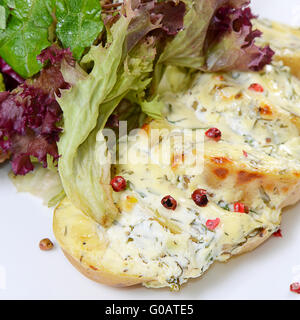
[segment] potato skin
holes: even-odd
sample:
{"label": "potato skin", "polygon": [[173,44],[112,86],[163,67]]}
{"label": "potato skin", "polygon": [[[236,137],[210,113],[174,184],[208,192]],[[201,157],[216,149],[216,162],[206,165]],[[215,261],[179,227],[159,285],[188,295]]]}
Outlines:
{"label": "potato skin", "polygon": [[132,276],[128,276],[124,274],[114,274],[109,271],[104,269],[102,270],[94,270],[89,267],[85,264],[81,263],[78,261],[65,251],[63,250],[64,254],[71,264],[80,272],[89,279],[99,283],[111,286],[118,287],[126,287],[135,285],[140,284],[145,280]]}

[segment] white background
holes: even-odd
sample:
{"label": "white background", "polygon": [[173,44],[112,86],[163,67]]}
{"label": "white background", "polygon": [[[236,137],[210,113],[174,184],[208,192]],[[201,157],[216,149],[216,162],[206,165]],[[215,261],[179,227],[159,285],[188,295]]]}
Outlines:
{"label": "white background", "polygon": [[[0,299],[173,299],[300,299],[300,295],[294,294],[289,291],[289,284],[296,279],[300,280],[300,204],[285,211],[282,225],[283,239],[273,237],[255,251],[233,259],[225,264],[217,263],[200,279],[191,281],[178,293],[172,293],[165,289],[156,290],[139,287],[120,289],[109,287],[95,283],[87,279],[74,269],[64,257],[57,244],[54,250],[47,252],[41,252],[38,246],[39,240],[45,237],[49,237],[54,241],[52,230],[52,211],[42,206],[41,201],[27,194],[18,194],[7,177],[8,167],[1,167],[0,173]],[[300,25],[300,0],[255,0],[253,4],[254,12],[266,17],[276,19],[283,22],[296,24]]]}

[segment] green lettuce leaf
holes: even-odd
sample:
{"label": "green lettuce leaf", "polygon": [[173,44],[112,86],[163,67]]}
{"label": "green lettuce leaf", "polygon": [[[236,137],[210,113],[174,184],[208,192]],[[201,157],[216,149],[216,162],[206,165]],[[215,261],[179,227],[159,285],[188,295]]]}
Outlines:
{"label": "green lettuce leaf", "polygon": [[[100,1],[96,0],[26,0],[0,0],[0,55],[13,69],[16,72],[24,78],[29,78],[41,70],[42,64],[36,59],[43,49],[47,48],[56,37],[62,44],[64,48],[70,48],[75,58],[79,61],[86,47],[90,47],[104,27],[101,17],[101,10]],[[56,35],[51,35],[55,28],[53,21],[54,11],[55,13],[57,22],[56,27]]]}
{"label": "green lettuce leaf", "polygon": [[95,40],[103,28],[103,23],[101,19],[101,8],[99,0],[56,0],[56,12],[55,12],[57,21],[56,32],[59,39],[65,48],[70,48],[76,60],[80,59],[83,53],[85,48],[89,47]]}
{"label": "green lettuce leaf", "polygon": [[156,54],[154,41],[142,41],[128,53],[127,39],[130,22],[134,15],[127,14],[127,17],[122,16],[113,26],[108,36],[109,42],[104,48],[100,45],[92,48],[82,61],[83,65],[93,65],[93,69],[88,76],[74,84],[70,90],[64,91],[58,101],[64,113],[64,131],[58,145],[61,156],[59,163],[59,170],[65,192],[72,202],[84,212],[103,225],[109,224],[117,216],[118,210],[113,203],[112,190],[110,184],[110,155],[102,131],[109,117],[119,104],[122,99],[131,92],[143,92],[151,80],[150,75],[153,69],[153,62]]}
{"label": "green lettuce leaf", "polygon": [[20,75],[24,78],[28,78],[41,70],[42,65],[36,58],[40,53],[40,52],[51,44],[48,40],[48,29],[53,21],[51,14],[53,7],[53,0],[13,0],[15,1],[2,0],[5,8],[7,9],[14,5],[13,9],[9,11],[6,28],[2,30],[0,28],[0,56]]}

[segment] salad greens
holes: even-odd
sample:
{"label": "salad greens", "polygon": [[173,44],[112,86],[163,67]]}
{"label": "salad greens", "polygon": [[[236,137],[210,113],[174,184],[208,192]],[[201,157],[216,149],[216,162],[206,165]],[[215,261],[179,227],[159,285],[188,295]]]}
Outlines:
{"label": "salad greens", "polygon": [[56,0],[56,9],[55,13],[57,21],[56,29],[56,33],[64,48],[70,48],[75,59],[80,59],[85,49],[91,45],[103,29],[103,23],[101,19],[101,8],[99,0]]}
{"label": "salad greens", "polygon": [[[42,64],[36,58],[43,50],[51,45],[51,27],[55,29],[55,22],[57,22],[56,26],[56,35],[64,48],[71,48],[74,58],[80,59],[85,48],[89,47],[97,37],[103,28],[103,23],[101,17],[101,8],[99,0],[26,0],[0,0],[0,13],[2,18],[5,9],[5,18],[0,26],[0,55],[22,77],[27,78],[32,76],[41,70]],[[56,15],[56,21],[52,18]]]}
{"label": "salad greens", "polygon": [[[40,72],[39,76],[32,79],[28,79],[19,85],[15,90],[11,91],[0,92],[0,147],[2,152],[10,156],[13,173],[19,175],[24,175],[34,169],[33,157],[43,164],[44,167],[49,166],[47,158],[50,154],[56,162],[59,157],[57,147],[57,143],[61,129],[62,112],[55,96],[60,94],[59,90],[69,88],[70,84],[66,83],[60,71],[62,64],[74,67],[74,63],[70,51],[61,49],[56,46],[53,46],[42,52],[39,58],[41,62],[52,61]],[[8,68],[4,67],[7,72],[5,76],[15,75]]]}
{"label": "salad greens", "polygon": [[[21,84],[13,91],[0,92],[0,149],[12,157],[12,168],[15,175],[25,175],[34,169],[33,157],[47,167],[53,167],[53,161],[58,163],[59,180],[55,169],[51,180],[62,183],[63,189],[56,182],[56,192],[52,191],[52,204],[64,194],[81,210],[103,225],[109,225],[119,212],[114,203],[110,180],[111,156],[105,139],[103,130],[112,114],[130,122],[130,127],[138,126],[145,117],[160,119],[163,107],[162,98],[167,92],[178,92],[187,88],[196,71],[260,70],[271,61],[273,52],[269,47],[258,48],[253,41],[261,34],[258,30],[252,30],[252,14],[247,0],[215,0],[149,1],[127,0],[122,3],[107,2],[101,6],[99,0],[0,0],[0,15],[5,14],[5,22],[0,29],[0,70],[6,77],[13,77]],[[39,173],[26,179],[17,180],[32,188],[33,180],[44,175]],[[12,70],[27,79],[24,84],[22,79]]]}
{"label": "salad greens", "polygon": [[[40,71],[42,65],[36,58],[41,51],[50,45],[48,38],[48,29],[54,20],[51,15],[53,2],[52,0],[27,0],[29,1],[17,0],[11,1],[5,0],[1,0],[0,5],[3,5],[7,13],[6,29],[0,30],[0,55],[8,64],[12,66],[17,73],[23,77],[29,77]],[[8,9],[12,7],[12,11]]]}
{"label": "salad greens", "polygon": [[[207,71],[220,71],[237,69],[242,70],[252,70],[256,71],[262,68],[262,66],[270,62],[273,54],[268,47],[262,49],[256,46],[254,42],[255,38],[262,34],[257,30],[252,31],[252,26],[251,19],[255,18],[249,7],[243,8],[250,2],[247,0],[239,0],[223,1],[217,0],[201,1],[185,0],[187,11],[184,20],[184,29],[171,41],[166,46],[159,59],[158,64],[172,65]],[[224,4],[220,9],[220,3]]]}

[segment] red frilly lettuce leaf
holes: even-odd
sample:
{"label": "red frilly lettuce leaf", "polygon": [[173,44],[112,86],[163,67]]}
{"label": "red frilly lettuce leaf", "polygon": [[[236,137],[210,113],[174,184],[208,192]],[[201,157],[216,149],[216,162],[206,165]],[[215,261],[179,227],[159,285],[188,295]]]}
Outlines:
{"label": "red frilly lettuce leaf", "polygon": [[62,130],[57,126],[62,118],[62,112],[55,98],[55,94],[60,94],[59,90],[69,88],[69,84],[65,82],[60,71],[60,67],[63,60],[72,65],[74,64],[70,51],[61,49],[56,46],[52,47],[45,49],[39,57],[42,62],[50,61],[49,65],[44,68],[36,79],[26,81],[11,92],[4,92],[0,93],[0,148],[6,153],[11,155],[13,174],[20,175],[24,175],[34,169],[32,161],[32,157],[37,158],[46,168],[47,164],[47,155],[51,155],[55,161],[59,158],[56,142],[59,140],[59,134]]}
{"label": "red frilly lettuce leaf", "polygon": [[168,34],[166,35],[175,36],[183,27],[183,22],[186,9],[185,3],[180,1],[181,2],[176,3],[173,1],[166,2],[155,2],[154,7],[150,12],[152,16],[154,15],[162,17],[160,21],[162,30],[163,30]]}
{"label": "red frilly lettuce leaf", "polygon": [[171,38],[177,34],[183,27],[184,16],[186,11],[186,7],[184,2],[180,1],[176,3],[172,1],[157,2],[153,0],[147,1],[134,0],[132,1],[125,2],[123,10],[124,10],[123,14],[126,16],[131,16],[132,18],[129,26],[127,40],[127,50],[129,51],[141,40],[147,36],[152,35],[153,37],[155,31],[155,37],[163,41],[167,38]]}
{"label": "red frilly lettuce leaf", "polygon": [[250,7],[240,8],[234,8],[229,5],[219,8],[216,12],[210,24],[205,44],[208,54],[206,61],[205,69],[212,71],[226,71],[235,69],[243,71],[259,71],[263,69],[265,65],[270,63],[274,54],[273,50],[268,46],[261,48],[255,45],[255,39],[263,34],[258,30],[253,30],[252,19],[257,18],[252,13]]}
{"label": "red frilly lettuce leaf", "polygon": [[261,48],[254,44],[255,38],[262,34],[257,30],[253,30],[251,21],[254,17],[251,12],[249,6],[250,1],[246,0],[184,0],[187,10],[184,21],[184,28],[176,35],[174,39],[167,44],[159,60],[159,64],[169,64],[211,72],[218,71],[227,71],[236,69],[244,71],[248,70],[257,71],[261,70],[266,64],[270,63],[274,53],[269,47]]}

